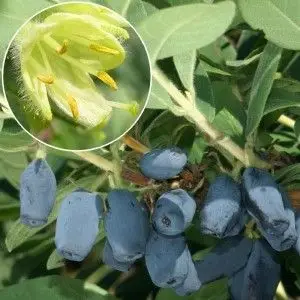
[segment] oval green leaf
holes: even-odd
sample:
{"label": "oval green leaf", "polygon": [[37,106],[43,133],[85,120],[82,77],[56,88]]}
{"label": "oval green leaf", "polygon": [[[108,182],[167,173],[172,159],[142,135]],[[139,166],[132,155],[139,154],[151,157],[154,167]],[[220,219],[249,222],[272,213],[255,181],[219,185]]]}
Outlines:
{"label": "oval green leaf", "polygon": [[267,39],[284,48],[300,50],[300,1],[296,0],[238,0],[240,9],[245,20],[255,29],[260,29],[264,31]]}

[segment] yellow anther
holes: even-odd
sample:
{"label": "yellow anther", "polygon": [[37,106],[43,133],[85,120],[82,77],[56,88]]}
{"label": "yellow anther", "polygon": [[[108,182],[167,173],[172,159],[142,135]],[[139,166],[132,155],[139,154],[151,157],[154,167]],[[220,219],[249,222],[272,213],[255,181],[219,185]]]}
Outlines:
{"label": "yellow anther", "polygon": [[58,47],[57,46],[56,52],[61,55],[67,52],[67,47],[68,49],[69,42],[68,40],[64,40],[62,45]]}
{"label": "yellow anther", "polygon": [[38,80],[39,80],[44,83],[47,84],[52,84],[54,83],[54,79],[53,75],[44,75],[42,74],[37,76]]}
{"label": "yellow anther", "polygon": [[106,84],[115,90],[119,89],[118,88],[116,81],[106,72],[102,71],[97,74],[97,77]]}
{"label": "yellow anther", "polygon": [[68,95],[67,98],[68,103],[71,110],[73,116],[75,120],[78,120],[79,115],[79,111],[77,103],[75,99],[75,98],[70,95]]}
{"label": "yellow anther", "polygon": [[120,53],[119,51],[105,46],[103,46],[96,44],[90,44],[89,47],[90,49],[95,51],[97,52],[109,54],[115,55],[119,55]]}

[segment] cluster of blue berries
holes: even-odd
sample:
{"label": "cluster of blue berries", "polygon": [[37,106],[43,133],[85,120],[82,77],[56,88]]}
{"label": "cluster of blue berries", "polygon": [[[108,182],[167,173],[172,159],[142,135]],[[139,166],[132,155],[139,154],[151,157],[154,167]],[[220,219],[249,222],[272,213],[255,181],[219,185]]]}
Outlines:
{"label": "cluster of blue berries", "polygon": [[[196,202],[190,194],[182,189],[175,189],[164,193],[158,198],[152,212],[142,201],[138,201],[133,193],[126,190],[116,189],[108,193],[105,209],[101,198],[96,194],[80,189],[71,193],[63,200],[57,219],[55,241],[58,253],[68,260],[81,261],[89,254],[96,240],[100,219],[103,218],[107,240],[102,255],[104,263],[119,271],[128,271],[137,260],[145,257],[146,265],[153,283],[159,287],[174,289],[178,295],[187,295],[200,289],[202,285],[223,277],[229,277],[229,288],[232,300],[255,299],[273,299],[280,277],[280,266],[276,252],[293,248],[300,254],[300,214],[294,212],[287,195],[268,172],[254,168],[246,168],[240,184],[227,175],[219,176],[210,186],[205,199],[199,208],[199,215],[196,219],[196,225],[202,234],[213,235],[221,240],[201,261],[194,262],[183,233],[191,224],[196,214]],[[31,227],[42,226],[46,223],[55,201],[56,181],[53,172],[45,160],[37,159],[28,165],[21,178],[21,222]],[[182,172],[187,163],[187,155],[179,148],[155,149],[144,155],[140,161],[140,170],[145,176],[159,181],[172,179]],[[250,224],[252,235],[246,234]]]}
{"label": "cluster of blue berries", "polygon": [[[201,261],[196,263],[196,268],[201,282],[205,283],[213,281],[218,278],[225,276],[229,278],[229,287],[232,300],[249,299],[273,299],[280,277],[280,265],[277,256],[278,252],[287,250],[293,247],[299,252],[299,240],[300,229],[296,223],[300,221],[293,209],[286,193],[275,181],[271,175],[266,171],[254,168],[247,168],[243,174],[241,185],[226,175],[218,177],[210,186],[207,196],[201,208],[198,223],[199,228],[203,233],[213,235],[223,240]],[[250,223],[254,224],[260,232],[253,235],[254,239],[242,235],[242,230]]]}

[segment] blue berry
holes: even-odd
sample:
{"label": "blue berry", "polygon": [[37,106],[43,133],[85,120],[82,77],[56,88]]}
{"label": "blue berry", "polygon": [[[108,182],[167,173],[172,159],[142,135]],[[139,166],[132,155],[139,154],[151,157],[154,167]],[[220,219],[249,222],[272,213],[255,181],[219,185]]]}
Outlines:
{"label": "blue berry", "polygon": [[155,206],[154,212],[152,218],[152,222],[155,229],[157,232],[167,235],[174,235],[181,234],[191,223],[195,214],[196,206],[195,200],[185,191],[181,189],[177,189],[169,192],[164,193],[158,200]]}
{"label": "blue berry", "polygon": [[21,175],[20,186],[20,200],[21,208],[20,206],[21,223],[31,227],[36,227],[41,226],[47,223],[49,215],[53,207],[55,201],[56,183],[55,175],[48,164],[45,159],[36,159],[30,163]]}
{"label": "blue berry", "polygon": [[172,178],[179,174],[183,169],[187,162],[187,157],[185,153],[180,149],[176,147],[172,147],[174,148],[158,149],[154,150],[145,154],[141,159],[140,164],[140,168],[143,174],[148,177],[158,180],[164,180]]}
{"label": "blue berry", "polygon": [[244,283],[245,269],[243,268],[237,272],[230,278],[229,279],[228,284],[231,298],[229,299],[234,300],[242,300],[242,288]]}
{"label": "blue berry", "polygon": [[243,182],[247,195],[245,198],[245,205],[249,213],[256,221],[258,225],[267,236],[271,235],[276,236],[282,235],[288,228],[290,223],[284,207],[282,196],[275,181],[271,175],[264,170],[253,168],[247,168],[243,175]]}
{"label": "blue berry", "polygon": [[271,233],[266,233],[263,228],[260,228],[260,230],[263,235],[272,247],[277,251],[284,251],[289,249],[296,243],[298,234],[297,233],[295,225],[295,214],[287,194],[280,186],[279,188],[282,196],[284,208],[286,213],[287,220],[289,221],[289,226],[286,231],[282,234],[278,235],[275,235]]}
{"label": "blue berry", "polygon": [[109,266],[116,270],[123,272],[127,272],[131,268],[133,261],[132,263],[128,262],[120,262],[115,259],[112,249],[108,241],[106,241],[103,251],[103,257],[102,255],[103,261],[104,263]]}
{"label": "blue berry", "polygon": [[105,217],[105,229],[107,238],[113,250],[114,257],[121,262],[131,262],[143,256],[145,252],[146,244],[150,230],[150,226],[146,210],[144,208],[136,199],[133,193],[125,190],[113,190],[108,195],[108,211]]}
{"label": "blue berry", "polygon": [[57,218],[55,240],[56,247],[59,254],[66,259],[74,261],[82,261],[90,252],[93,246],[97,236],[99,223],[99,196],[94,193],[90,193],[83,191],[75,191],[68,195],[63,201]]}
{"label": "blue berry", "polygon": [[245,218],[245,213],[242,204],[242,195],[240,185],[227,175],[223,175],[216,178],[216,179],[210,186],[199,216],[199,229],[205,234],[209,234],[221,238],[237,235],[241,231],[244,226]]}
{"label": "blue berry", "polygon": [[180,296],[185,296],[190,295],[190,294],[199,290],[201,286],[201,283],[198,277],[198,275],[193,261],[191,256],[190,255],[188,262],[188,273],[186,278],[183,282],[183,283],[175,287],[175,292]]}
{"label": "blue berry", "polygon": [[300,256],[300,211],[296,211],[295,216],[295,224],[297,235],[297,240],[294,246],[295,249]]}
{"label": "blue berry", "polygon": [[275,252],[265,240],[257,240],[254,245],[246,267],[240,272],[233,277],[230,281],[232,299],[235,300],[261,299],[272,300],[275,294],[277,286],[280,280],[280,265],[277,260]]}
{"label": "blue berry", "polygon": [[184,239],[182,236],[171,237],[158,234],[153,230],[147,243],[145,257],[147,269],[154,284],[160,287],[169,288],[183,284],[188,275],[189,269],[190,254]]}
{"label": "blue berry", "polygon": [[245,266],[248,260],[253,244],[251,240],[239,236],[223,239],[209,254],[205,256],[203,260],[197,261],[196,260],[195,265],[201,284],[208,283],[220,278],[225,277],[231,277],[235,273]]}

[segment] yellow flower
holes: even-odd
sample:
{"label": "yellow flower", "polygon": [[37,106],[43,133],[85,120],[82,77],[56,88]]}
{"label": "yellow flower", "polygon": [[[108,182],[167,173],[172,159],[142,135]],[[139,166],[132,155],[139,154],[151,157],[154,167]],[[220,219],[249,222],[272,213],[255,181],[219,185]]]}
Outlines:
{"label": "yellow flower", "polygon": [[92,128],[109,121],[113,108],[125,109],[134,114],[138,113],[138,104],[131,102],[129,104],[117,103],[107,100],[100,92],[95,85],[91,75],[96,77],[114,90],[118,90],[118,84],[108,72],[118,67],[123,63],[126,57],[126,52],[121,42],[129,38],[129,34],[125,28],[128,24],[125,20],[107,8],[81,4],[58,6],[60,11],[52,13],[41,22],[31,22],[22,29],[18,36],[16,46],[20,58],[22,79],[25,93],[33,110],[41,117],[49,121],[53,118],[52,109],[75,122],[88,128]]}

